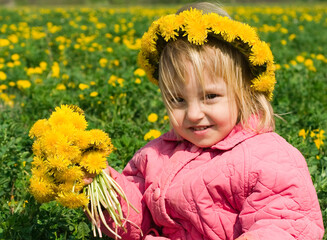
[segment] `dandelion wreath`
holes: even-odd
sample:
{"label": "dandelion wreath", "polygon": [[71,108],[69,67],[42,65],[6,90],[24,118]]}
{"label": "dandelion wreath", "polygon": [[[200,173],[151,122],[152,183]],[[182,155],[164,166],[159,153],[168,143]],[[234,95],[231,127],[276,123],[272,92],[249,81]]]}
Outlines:
{"label": "dandelion wreath", "polygon": [[[34,139],[33,148],[34,157],[32,164],[32,176],[30,180],[30,191],[38,202],[43,203],[55,200],[64,206],[70,208],[74,208],[83,207],[92,222],[94,236],[96,236],[96,228],[101,238],[100,220],[110,232],[117,238],[121,238],[117,233],[117,227],[123,227],[129,216],[123,216],[120,204],[118,200],[119,195],[124,200],[137,212],[138,212],[128,201],[123,191],[117,183],[104,170],[107,166],[107,158],[114,148],[109,137],[106,133],[99,129],[87,130],[87,122],[83,110],[76,106],[72,105],[62,105],[56,108],[48,119],[40,119],[33,125],[28,135]],[[106,209],[113,220],[115,224],[115,229],[111,229],[106,223],[103,213],[102,208]],[[83,179],[90,174],[96,175],[92,183],[85,186]]]}

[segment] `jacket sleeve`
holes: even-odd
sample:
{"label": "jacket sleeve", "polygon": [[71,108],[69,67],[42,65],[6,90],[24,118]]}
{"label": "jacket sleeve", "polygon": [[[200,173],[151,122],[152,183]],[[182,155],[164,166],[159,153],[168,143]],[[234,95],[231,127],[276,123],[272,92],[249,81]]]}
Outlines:
{"label": "jacket sleeve", "polygon": [[[122,174],[121,174],[109,166],[109,170],[110,174],[123,190],[128,200],[139,212],[139,213],[128,207],[127,203],[123,200],[119,198],[120,203],[122,208],[123,214],[128,220],[125,226],[127,231],[126,232],[121,229],[118,229],[118,234],[124,239],[138,240],[143,238],[143,233],[148,231],[151,226],[152,222],[152,218],[150,213],[143,199],[144,187],[144,177],[139,168],[136,164],[140,162],[142,157],[138,151],[128,164],[124,170]],[[104,212],[104,213],[107,224],[114,230],[114,224],[107,211]],[[109,232],[106,228],[102,222],[101,225],[101,231],[110,237],[114,238],[114,235]]]}
{"label": "jacket sleeve", "polygon": [[[248,239],[255,240],[292,240],[296,239],[311,240],[318,240],[322,239],[324,231],[320,207],[315,189],[312,183],[311,177],[305,160],[299,151],[290,145],[283,139],[275,137],[276,144],[271,143],[270,148],[266,151],[264,155],[258,151],[252,151],[245,147],[243,147],[249,161],[248,172],[244,174],[247,178],[247,196],[243,204],[239,217],[242,227],[243,235],[237,239],[242,240]],[[257,149],[261,149],[259,145]]]}

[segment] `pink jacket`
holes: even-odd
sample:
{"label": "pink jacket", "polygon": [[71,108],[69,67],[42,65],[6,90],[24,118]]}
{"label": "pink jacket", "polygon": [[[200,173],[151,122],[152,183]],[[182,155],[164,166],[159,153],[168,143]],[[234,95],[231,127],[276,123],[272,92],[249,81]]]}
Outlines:
{"label": "pink jacket", "polygon": [[[124,190],[128,198],[134,206],[140,210],[139,214],[131,210],[128,219],[138,225],[139,229],[127,223],[127,233],[119,232],[123,239],[135,239],[158,240],[162,239],[187,240],[214,239],[289,240],[293,239],[315,240],[322,239],[324,231],[321,213],[316,193],[305,160],[299,151],[293,147],[277,134],[273,132],[258,134],[252,131],[246,131],[238,124],[225,139],[210,148],[199,148],[186,141],[179,141],[173,132],[171,131],[152,141],[137,152],[121,174],[111,168],[111,174]],[[126,214],[126,204],[122,202],[123,208]],[[110,236],[109,232],[102,228],[104,232]],[[139,233],[141,228],[145,236]],[[112,223],[109,219],[107,214],[108,223]]]}

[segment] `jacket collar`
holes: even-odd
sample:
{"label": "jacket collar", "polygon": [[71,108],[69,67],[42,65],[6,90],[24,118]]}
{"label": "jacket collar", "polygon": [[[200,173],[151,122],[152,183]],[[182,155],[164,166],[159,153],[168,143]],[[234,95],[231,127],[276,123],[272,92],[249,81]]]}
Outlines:
{"label": "jacket collar", "polygon": [[[217,143],[210,147],[211,149],[228,150],[247,139],[248,139],[260,133],[255,130],[257,126],[259,121],[258,117],[254,116],[251,116],[249,120],[249,127],[245,128],[241,124],[237,124],[225,138]],[[186,141],[179,136],[173,131],[175,130],[172,130],[163,135],[163,139],[167,141]]]}

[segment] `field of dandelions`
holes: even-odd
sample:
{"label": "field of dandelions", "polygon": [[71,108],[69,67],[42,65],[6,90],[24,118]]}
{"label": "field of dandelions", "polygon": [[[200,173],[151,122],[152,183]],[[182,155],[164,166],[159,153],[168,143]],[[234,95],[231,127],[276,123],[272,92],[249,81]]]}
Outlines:
{"label": "field of dandelions", "polygon": [[[168,119],[157,87],[148,82],[142,69],[138,67],[136,61],[142,34],[153,20],[164,14],[174,12],[176,8],[150,8],[143,10],[139,8],[74,8],[32,8],[0,9],[0,239],[94,239],[89,222],[81,209],[73,210],[61,207],[55,201],[41,205],[34,200],[29,191],[29,180],[31,176],[32,148],[33,140],[29,138],[28,133],[32,125],[39,119],[48,118],[54,109],[62,104],[75,104],[84,110],[89,129],[97,128],[109,133],[115,149],[108,159],[110,165],[120,172],[137,149],[151,139],[156,138],[169,129]],[[276,118],[276,131],[301,151],[307,160],[309,169],[317,192],[325,223],[327,220],[327,141],[326,137],[327,125],[327,34],[327,5],[314,5],[307,7],[282,7],[272,6],[250,7],[225,7],[234,19],[242,21],[256,27],[261,37],[270,44],[275,57],[277,72],[277,82],[273,102],[274,109],[283,119]]]}

